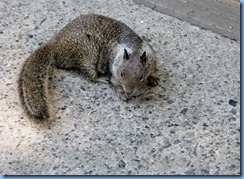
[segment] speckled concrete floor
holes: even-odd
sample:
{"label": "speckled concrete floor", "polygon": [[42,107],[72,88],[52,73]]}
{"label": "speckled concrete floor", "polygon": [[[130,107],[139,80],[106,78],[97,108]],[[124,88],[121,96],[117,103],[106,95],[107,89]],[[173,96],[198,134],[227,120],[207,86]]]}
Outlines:
{"label": "speckled concrete floor", "polygon": [[[93,174],[121,175],[152,174],[169,175],[173,174],[228,175],[240,175],[240,43],[221,36],[136,4],[130,0],[104,0],[50,1],[46,0],[36,1],[26,0],[20,1],[16,0],[8,1],[0,0],[0,77],[1,81],[0,90],[0,132],[1,136],[0,147],[0,174],[18,175],[27,174]],[[126,23],[139,34],[151,40],[151,44],[156,51],[159,62],[160,86],[146,91],[144,95],[125,103],[117,98],[113,89],[110,85],[106,84],[88,82],[76,73],[55,70],[55,75],[52,80],[54,120],[52,126],[45,128],[39,128],[29,122],[23,114],[19,104],[16,88],[16,79],[25,60],[37,47],[48,40],[52,35],[69,21],[80,14],[91,12],[104,14],[122,21]]]}

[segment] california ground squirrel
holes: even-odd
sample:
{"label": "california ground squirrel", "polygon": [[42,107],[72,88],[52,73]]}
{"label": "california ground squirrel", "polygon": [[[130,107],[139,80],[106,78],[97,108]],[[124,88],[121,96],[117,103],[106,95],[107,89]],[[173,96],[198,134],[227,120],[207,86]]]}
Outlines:
{"label": "california ground squirrel", "polygon": [[18,89],[21,103],[28,117],[37,123],[44,123],[50,116],[50,110],[48,104],[49,97],[48,94],[48,80],[51,67],[68,70],[76,70],[88,79],[92,81],[107,81],[111,82],[121,99],[126,101],[138,91],[143,84],[147,83],[152,86],[158,85],[159,79],[156,72],[156,58],[153,49],[125,24],[111,18],[100,15],[89,14],[87,15],[81,15],[70,22],[45,44],[37,49],[25,62],[21,71],[18,81]]}

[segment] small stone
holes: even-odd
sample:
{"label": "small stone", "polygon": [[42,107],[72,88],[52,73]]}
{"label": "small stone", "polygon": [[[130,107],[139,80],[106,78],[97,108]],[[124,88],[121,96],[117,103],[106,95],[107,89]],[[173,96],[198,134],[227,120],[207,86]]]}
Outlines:
{"label": "small stone", "polygon": [[228,122],[236,121],[236,118],[232,117],[231,116],[228,120],[230,121]]}
{"label": "small stone", "polygon": [[174,103],[174,100],[169,100],[167,101],[169,105],[170,104]]}
{"label": "small stone", "polygon": [[237,107],[236,106],[238,102],[232,99],[230,99],[228,103],[230,104],[228,105],[232,105],[233,107]]}
{"label": "small stone", "polygon": [[236,115],[237,111],[236,113],[236,109],[232,108],[230,112],[231,113],[234,115]]}
{"label": "small stone", "polygon": [[28,36],[29,38],[33,38],[33,35],[29,34]]}
{"label": "small stone", "polygon": [[126,164],[123,160],[120,160],[118,163],[118,167],[121,168],[125,168]]}
{"label": "small stone", "polygon": [[209,126],[205,123],[203,123],[202,125],[203,127],[207,127]]}
{"label": "small stone", "polygon": [[54,170],[58,169],[60,167],[58,166],[54,166],[53,169]]}
{"label": "small stone", "polygon": [[178,139],[174,141],[174,144],[178,144],[182,142]]}
{"label": "small stone", "polygon": [[40,42],[39,41],[38,46],[42,46],[43,44],[44,43]]}
{"label": "small stone", "polygon": [[59,109],[64,110],[68,107],[66,106],[63,106],[63,107]]}
{"label": "small stone", "polygon": [[169,142],[168,138],[167,138],[163,139],[163,141],[161,143],[161,148],[167,148],[171,146],[170,142]]}
{"label": "small stone", "polygon": [[150,133],[150,137],[153,137],[151,138],[155,137],[154,134],[155,133]]}
{"label": "small stone", "polygon": [[143,168],[143,165],[140,164],[140,166],[139,164],[137,168],[139,169]]}
{"label": "small stone", "polygon": [[187,113],[188,109],[189,108],[184,108],[180,113],[184,115]]}
{"label": "small stone", "polygon": [[171,127],[176,126],[174,127],[180,126],[178,124],[167,122],[166,125],[167,127]]}
{"label": "small stone", "polygon": [[85,88],[81,86],[80,88],[82,91],[86,91],[86,89]]}
{"label": "small stone", "polygon": [[131,111],[131,110],[129,106],[125,106],[125,110],[132,112]]}
{"label": "small stone", "polygon": [[147,117],[142,117],[142,120],[145,121],[149,120],[149,118]]}

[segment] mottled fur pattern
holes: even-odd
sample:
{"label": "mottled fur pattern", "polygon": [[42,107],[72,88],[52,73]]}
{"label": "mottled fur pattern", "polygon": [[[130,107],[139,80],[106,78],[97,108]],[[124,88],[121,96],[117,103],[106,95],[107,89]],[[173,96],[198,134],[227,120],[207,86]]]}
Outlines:
{"label": "mottled fur pattern", "polygon": [[41,123],[50,118],[50,109],[48,105],[49,101],[48,88],[48,77],[50,67],[67,70],[78,70],[83,76],[92,81],[103,81],[103,77],[108,77],[115,88],[120,98],[126,101],[136,92],[140,89],[141,85],[147,81],[152,86],[157,86],[159,79],[156,73],[156,61],[155,54],[152,48],[145,42],[133,31],[123,23],[105,16],[90,14],[88,15],[82,15],[76,18],[68,24],[44,45],[36,50],[26,61],[19,76],[18,85],[18,89],[21,103],[28,117],[37,123]]}

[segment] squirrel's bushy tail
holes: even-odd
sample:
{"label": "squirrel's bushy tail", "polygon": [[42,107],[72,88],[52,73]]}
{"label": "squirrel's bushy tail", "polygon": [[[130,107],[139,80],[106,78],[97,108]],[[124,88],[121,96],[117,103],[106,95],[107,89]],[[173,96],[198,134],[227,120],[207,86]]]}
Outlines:
{"label": "squirrel's bushy tail", "polygon": [[28,117],[33,121],[37,123],[42,123],[48,120],[50,113],[48,105],[48,85],[49,71],[52,59],[52,54],[50,50],[46,45],[38,48],[26,61],[21,71],[18,81],[18,90],[21,103]]}

